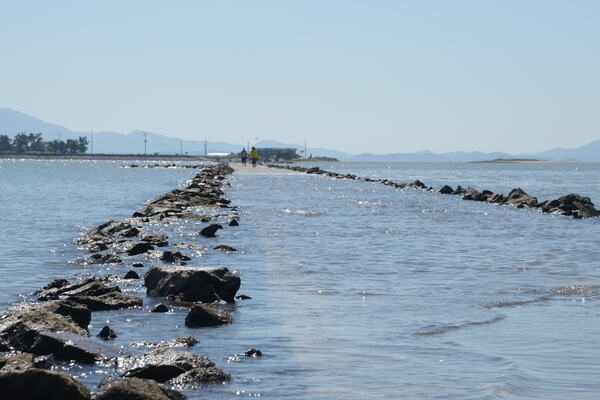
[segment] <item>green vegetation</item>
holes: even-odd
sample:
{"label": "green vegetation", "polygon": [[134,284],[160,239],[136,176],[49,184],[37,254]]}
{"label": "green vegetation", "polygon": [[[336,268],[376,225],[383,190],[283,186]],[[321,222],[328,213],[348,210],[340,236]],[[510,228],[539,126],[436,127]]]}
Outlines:
{"label": "green vegetation", "polygon": [[83,154],[87,151],[88,145],[88,137],[82,136],[77,139],[68,139],[65,141],[59,140],[43,141],[41,133],[24,133],[19,133],[12,139],[6,135],[0,135],[0,154],[45,154],[66,155]]}

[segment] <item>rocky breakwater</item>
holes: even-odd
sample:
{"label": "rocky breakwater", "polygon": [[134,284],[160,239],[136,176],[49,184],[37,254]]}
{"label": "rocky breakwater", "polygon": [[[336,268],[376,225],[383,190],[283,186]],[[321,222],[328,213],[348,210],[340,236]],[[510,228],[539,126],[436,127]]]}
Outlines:
{"label": "rocky breakwater", "polygon": [[[126,309],[137,313],[162,312],[170,309],[163,304],[148,310],[144,305],[144,298],[123,292],[116,282],[143,282],[135,271],[129,270],[124,277],[115,276],[91,277],[73,282],[63,279],[55,279],[36,292],[33,301],[7,311],[0,318],[0,393],[8,398],[35,399],[122,399],[126,398],[163,399],[180,399],[185,397],[172,388],[197,387],[202,384],[228,382],[232,377],[205,357],[172,347],[193,346],[197,341],[190,337],[177,338],[163,343],[140,345],[155,349],[140,355],[138,342],[132,343],[131,348],[112,346],[109,341],[118,334],[106,325],[98,335],[90,335],[89,328],[93,312]],[[190,310],[183,322],[189,327],[203,327],[232,322],[231,316],[217,307],[222,303],[233,303],[241,282],[238,274],[223,267],[183,267],[187,262],[193,260],[193,255],[185,254],[171,246],[167,234],[154,231],[173,221],[192,221],[199,224],[228,221],[231,227],[239,226],[239,217],[234,207],[230,207],[222,189],[225,179],[233,170],[226,165],[216,164],[205,168],[191,180],[185,188],[173,190],[150,201],[144,209],[135,212],[130,219],[109,221],[89,230],[74,241],[81,253],[88,253],[79,262],[88,268],[95,264],[107,264],[115,269],[132,267],[136,269],[143,268],[146,262],[158,259],[163,262],[148,269],[143,277],[148,296],[161,298],[173,308]],[[114,372],[92,392],[68,374],[51,370],[60,362],[88,364],[99,362],[114,366]],[[179,249],[206,248],[206,243],[177,243]],[[197,232],[196,240],[214,241],[215,234],[208,237]]]}
{"label": "rocky breakwater", "polygon": [[520,188],[513,189],[506,195],[488,190],[480,191],[471,186],[464,188],[460,185],[455,188],[445,185],[435,188],[429,187],[419,180],[406,183],[400,183],[385,179],[376,179],[365,177],[361,177],[351,174],[344,174],[322,170],[318,167],[284,166],[273,164],[268,167],[290,169],[300,172],[322,175],[338,179],[348,179],[374,183],[379,183],[401,189],[408,188],[415,188],[434,192],[442,194],[462,196],[463,200],[486,202],[501,205],[509,205],[519,208],[526,207],[537,208],[546,213],[556,214],[579,218],[598,217],[600,213],[589,197],[574,193],[567,194],[556,199],[541,201],[530,195]]}

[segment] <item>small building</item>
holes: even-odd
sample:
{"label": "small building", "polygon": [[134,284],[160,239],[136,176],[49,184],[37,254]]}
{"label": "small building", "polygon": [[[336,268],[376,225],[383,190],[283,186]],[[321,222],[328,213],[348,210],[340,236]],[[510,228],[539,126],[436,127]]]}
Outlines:
{"label": "small building", "polygon": [[300,156],[297,153],[296,148],[257,148],[258,153],[261,160],[291,160],[296,159]]}

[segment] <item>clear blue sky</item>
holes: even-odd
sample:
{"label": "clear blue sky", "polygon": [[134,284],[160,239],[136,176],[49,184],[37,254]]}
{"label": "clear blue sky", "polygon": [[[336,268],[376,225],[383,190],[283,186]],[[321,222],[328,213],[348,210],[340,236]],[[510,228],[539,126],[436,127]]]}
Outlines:
{"label": "clear blue sky", "polygon": [[266,139],[333,149],[355,153],[385,153],[423,151],[503,151],[515,154],[547,150],[554,147],[578,147],[600,138],[600,1],[507,0],[437,1],[354,1],[350,0],[198,1],[0,1],[0,106],[8,107],[78,131],[107,130],[125,133],[138,129],[180,138],[238,143]]}

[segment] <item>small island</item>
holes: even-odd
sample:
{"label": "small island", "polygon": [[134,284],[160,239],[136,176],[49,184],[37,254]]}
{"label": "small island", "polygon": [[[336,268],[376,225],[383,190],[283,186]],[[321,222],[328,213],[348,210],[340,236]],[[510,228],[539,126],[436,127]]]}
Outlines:
{"label": "small island", "polygon": [[495,159],[483,161],[474,161],[474,163],[540,163],[549,162],[546,160],[535,159],[521,158],[497,158]]}

